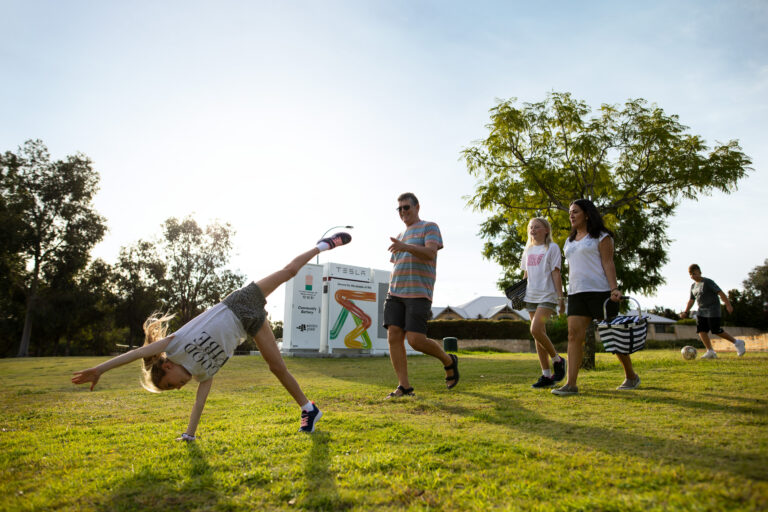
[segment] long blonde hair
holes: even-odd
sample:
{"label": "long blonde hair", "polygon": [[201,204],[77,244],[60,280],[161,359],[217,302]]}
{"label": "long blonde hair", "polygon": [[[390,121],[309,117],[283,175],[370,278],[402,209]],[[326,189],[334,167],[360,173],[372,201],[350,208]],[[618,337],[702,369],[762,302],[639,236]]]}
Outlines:
{"label": "long blonde hair", "polygon": [[540,217],[536,217],[529,220],[527,232],[528,236],[526,247],[533,245],[535,241],[530,235],[530,227],[531,223],[537,221],[543,225],[547,231],[547,233],[544,241],[544,245],[548,248],[553,241],[551,235],[551,226],[547,219]]}
{"label": "long blonde hair", "polygon": [[[140,380],[142,387],[148,391],[158,393],[162,391],[158,386],[165,374],[162,364],[167,360],[165,352],[142,359],[142,372]],[[143,328],[145,335],[144,346],[151,344],[166,337],[170,321],[175,315],[166,313],[154,312],[144,321]]]}

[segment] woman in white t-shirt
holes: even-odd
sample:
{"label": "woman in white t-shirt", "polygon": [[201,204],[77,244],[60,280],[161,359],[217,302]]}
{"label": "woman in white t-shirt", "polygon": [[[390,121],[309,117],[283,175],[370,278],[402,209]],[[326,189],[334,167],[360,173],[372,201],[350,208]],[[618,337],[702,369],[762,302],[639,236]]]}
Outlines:
{"label": "woman in white t-shirt", "polygon": [[[524,272],[524,277],[528,279],[524,300],[531,322],[530,330],[536,342],[536,348],[542,370],[542,374],[537,382],[532,385],[533,388],[547,388],[562,380],[565,375],[565,361],[557,352],[546,332],[546,323],[549,317],[558,310],[562,314],[565,309],[560,269],[561,265],[560,249],[551,237],[551,226],[546,219],[539,217],[530,220],[528,226],[528,241],[521,257],[520,267]],[[554,374],[549,364],[550,356],[553,362]]]}
{"label": "woman in white t-shirt", "polygon": [[254,338],[260,353],[273,373],[301,408],[301,431],[311,433],[323,414],[313,402],[309,401],[285,365],[270,326],[266,321],[265,298],[279,286],[295,276],[303,266],[320,252],[349,243],[352,237],[346,233],[337,233],[331,237],[321,239],[314,248],[297,256],[285,268],[231,293],[220,303],[189,321],[171,335],[166,336],[169,321],[174,315],[151,316],[144,324],[145,342],[143,346],[109,360],[95,367],[74,373],[73,384],[91,383],[91,391],[103,373],[111,369],[142,358],[142,386],[149,391],[156,392],[182,388],[193,376],[199,383],[195,401],[186,431],[177,440],[194,441],[196,429],[211,387],[214,375],[234,354],[235,348],[250,336]]}
{"label": "woman in white t-shirt", "polygon": [[[559,388],[551,390],[553,394],[564,396],[578,394],[576,382],[583,357],[583,346],[585,341],[587,328],[592,321],[603,319],[603,303],[610,298],[607,309],[609,317],[618,314],[618,303],[623,295],[617,284],[616,271],[613,256],[614,250],[613,233],[605,227],[601,216],[594,204],[586,199],[579,199],[570,204],[569,213],[572,230],[564,246],[564,252],[569,268],[567,312],[568,326],[568,372],[566,384]],[[634,371],[629,354],[616,354],[624,369],[625,379],[618,389],[629,390],[637,388],[640,383],[640,378]]]}

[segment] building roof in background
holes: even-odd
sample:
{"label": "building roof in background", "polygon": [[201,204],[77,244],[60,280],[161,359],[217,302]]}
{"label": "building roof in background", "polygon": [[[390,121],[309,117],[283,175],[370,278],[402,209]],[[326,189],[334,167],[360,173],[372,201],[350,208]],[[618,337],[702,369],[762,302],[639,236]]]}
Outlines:
{"label": "building roof in background", "polygon": [[503,296],[480,296],[468,302],[456,306],[432,307],[433,319],[446,310],[452,311],[463,318],[468,319],[475,319],[480,318],[487,319],[492,317],[505,309],[515,314],[525,321],[530,320],[526,310],[514,310],[509,303],[508,299]]}
{"label": "building roof in background", "polygon": [[[528,313],[525,309],[517,310],[512,309],[507,298],[503,296],[480,296],[465,303],[455,306],[438,306],[432,307],[432,317],[435,318],[448,309],[465,319],[475,319],[479,318],[486,319],[491,318],[506,308],[511,312],[515,313],[522,319],[528,321],[529,317]],[[643,313],[649,317],[649,323],[654,324],[675,324],[677,321],[650,313],[644,311]],[[637,310],[631,310],[625,313],[627,315],[637,315]]]}

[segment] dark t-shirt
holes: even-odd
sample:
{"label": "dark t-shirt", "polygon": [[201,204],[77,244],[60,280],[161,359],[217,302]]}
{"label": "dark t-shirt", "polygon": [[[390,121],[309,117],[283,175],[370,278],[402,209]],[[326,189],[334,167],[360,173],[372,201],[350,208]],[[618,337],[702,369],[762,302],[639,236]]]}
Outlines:
{"label": "dark t-shirt", "polygon": [[721,317],[721,310],[720,299],[718,294],[721,290],[715,282],[707,278],[702,278],[702,282],[694,282],[691,286],[690,300],[696,300],[698,307],[698,316],[703,317]]}

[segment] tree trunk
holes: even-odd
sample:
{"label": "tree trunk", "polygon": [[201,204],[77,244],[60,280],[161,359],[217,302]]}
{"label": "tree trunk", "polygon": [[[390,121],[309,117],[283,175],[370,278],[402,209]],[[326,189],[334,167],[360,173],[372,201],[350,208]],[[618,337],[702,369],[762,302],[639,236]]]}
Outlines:
{"label": "tree trunk", "polygon": [[588,324],[586,335],[583,358],[581,366],[582,369],[590,370],[595,369],[596,335],[595,322],[593,321]]}
{"label": "tree trunk", "polygon": [[31,336],[32,321],[33,305],[35,301],[35,297],[31,294],[27,301],[27,305],[25,315],[25,319],[21,341],[17,357],[28,357],[29,348]]}
{"label": "tree trunk", "polygon": [[33,312],[36,304],[39,272],[40,267],[39,258],[36,252],[35,260],[35,264],[33,273],[31,286],[28,292],[25,316],[24,329],[23,327],[22,337],[17,357],[28,357],[31,335]]}

